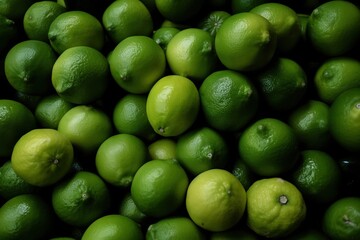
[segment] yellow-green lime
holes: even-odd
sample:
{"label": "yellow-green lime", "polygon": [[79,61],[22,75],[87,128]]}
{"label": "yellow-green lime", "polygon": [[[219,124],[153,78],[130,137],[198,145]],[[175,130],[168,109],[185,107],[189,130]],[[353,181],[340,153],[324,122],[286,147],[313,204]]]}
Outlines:
{"label": "yellow-green lime", "polygon": [[337,96],[344,91],[356,87],[360,87],[360,80],[358,77],[360,73],[360,62],[357,58],[343,57],[335,57],[326,59],[318,68],[315,73],[314,80],[316,91],[318,95],[321,100],[327,103],[332,103]]}
{"label": "yellow-green lime", "polygon": [[346,240],[355,239],[360,235],[360,228],[359,224],[360,218],[360,197],[350,197],[343,197],[339,198],[327,207],[324,213],[322,221],[322,229],[325,234],[331,239],[342,239]]}
{"label": "yellow-green lime", "polygon": [[70,171],[74,158],[74,152],[73,147],[69,139],[62,133],[54,129],[36,128],[24,134],[16,143],[12,152],[11,159],[12,166],[15,173],[29,183],[36,186],[48,186],[56,183],[60,180]]}
{"label": "yellow-green lime", "polygon": [[48,128],[57,129],[60,121],[64,114],[76,105],[67,101],[58,95],[56,94],[51,94],[42,98],[36,106],[35,111],[34,110],[35,117],[39,125],[44,128]]}
{"label": "yellow-green lime", "polygon": [[335,98],[334,102],[330,105],[329,118],[330,132],[333,137],[338,144],[344,148],[350,151],[355,152],[359,152],[360,136],[360,88],[352,88],[345,91]]}
{"label": "yellow-green lime", "polygon": [[48,33],[51,24],[57,16],[66,11],[66,8],[62,6],[56,2],[52,1],[41,1],[39,2],[34,2],[27,10],[24,15],[23,22],[23,27],[26,35],[28,39],[40,40],[45,42],[49,42]]}
{"label": "yellow-green lime", "polygon": [[178,75],[190,78],[192,80],[201,82],[212,72],[216,70],[218,59],[216,55],[214,44],[214,40],[210,33],[204,30],[197,28],[188,28],[183,30],[182,30],[173,37],[169,42],[166,49],[166,57],[168,65],[172,73]]}
{"label": "yellow-green lime", "polygon": [[206,121],[212,128],[222,131],[238,131],[251,121],[257,112],[259,103],[258,92],[255,86],[247,76],[239,72],[231,70],[220,70],[212,73],[203,81],[199,88],[201,110]]}
{"label": "yellow-green lime", "polygon": [[109,58],[110,69],[113,77],[120,87],[128,92],[137,94],[148,93],[155,82],[161,78],[165,72],[166,64],[165,54],[161,47],[151,38],[146,36],[130,36],[119,43],[113,50]]}
{"label": "yellow-green lime", "polygon": [[188,176],[185,171],[175,159],[168,159],[164,160],[157,159],[146,162],[139,168],[134,177],[131,186],[131,195],[138,209],[146,215],[151,217],[162,218],[170,215],[177,211],[184,203],[186,192],[189,182]]}
{"label": "yellow-green lime", "polygon": [[53,228],[53,215],[51,207],[45,199],[35,194],[21,194],[6,201],[0,208],[0,239],[23,239],[36,240],[46,238]]}
{"label": "yellow-green lime", "polygon": [[291,181],[302,193],[305,199],[309,199],[312,203],[329,203],[335,200],[340,194],[342,179],[341,181],[342,174],[340,166],[337,162],[329,153],[318,150],[303,150],[298,164],[293,170],[291,174]]}
{"label": "yellow-green lime", "polygon": [[247,12],[234,14],[224,20],[215,37],[215,50],[222,64],[229,69],[239,71],[251,71],[260,69],[269,63],[275,53],[277,45],[277,36],[275,30],[268,20],[258,14]]}
{"label": "yellow-green lime", "polygon": [[37,127],[35,116],[31,110],[23,104],[17,101],[10,99],[1,99],[0,102],[0,146],[1,144],[0,153],[0,157],[10,157],[14,146],[20,137],[24,134],[33,129]]}
{"label": "yellow-green lime", "polygon": [[175,27],[161,27],[157,29],[156,29],[153,34],[152,37],[157,44],[165,51],[166,51],[168,43],[175,35],[181,31],[181,30]]}
{"label": "yellow-green lime", "polygon": [[310,99],[292,110],[290,113],[287,121],[289,125],[294,131],[298,138],[301,146],[307,149],[326,149],[329,144],[331,139],[329,125],[329,113],[330,107],[325,103],[318,100]]}
{"label": "yellow-green lime", "polygon": [[51,45],[56,52],[60,54],[64,52],[67,49],[77,46],[85,46],[93,48],[99,51],[103,49],[105,42],[105,35],[103,27],[100,21],[94,16],[86,12],[82,11],[77,11],[66,11],[57,16],[52,22],[49,27],[48,36]]}
{"label": "yellow-green lime", "polygon": [[299,145],[297,137],[291,127],[281,120],[274,118],[263,118],[254,122],[243,131],[238,142],[238,150],[241,158],[249,167],[252,171],[261,176],[273,177],[286,172],[294,166],[298,159],[299,155]]}
{"label": "yellow-green lime", "polygon": [[190,218],[181,216],[175,216],[171,217],[163,218],[154,223],[150,224],[146,231],[146,239],[149,240],[165,239],[180,240],[184,239],[201,240],[205,240],[205,234]]}
{"label": "yellow-green lime", "polygon": [[71,226],[83,227],[87,227],[94,221],[104,215],[108,210],[110,206],[110,194],[107,186],[100,176],[92,172],[86,171],[80,171],[59,182],[52,190],[51,200],[52,202],[52,206],[58,218]]}
{"label": "yellow-green lime", "polygon": [[355,4],[349,1],[326,1],[321,4],[311,11],[307,26],[307,39],[316,51],[326,56],[340,56],[349,52],[357,46],[360,38],[360,31],[358,30],[360,27],[360,10]]}
{"label": "yellow-green lime", "polygon": [[146,6],[142,1],[122,0],[117,0],[108,5],[103,13],[102,18],[102,23],[111,40],[116,44],[117,44],[126,38],[132,36],[150,36],[152,33],[154,25],[153,20],[148,8]]}
{"label": "yellow-green lime", "polygon": [[95,161],[98,174],[107,182],[118,187],[126,187],[130,186],[137,171],[147,160],[147,148],[144,142],[139,138],[133,135],[124,133],[113,135],[105,140],[99,147],[96,153],[96,157]]}
{"label": "yellow-green lime", "polygon": [[225,168],[229,161],[230,151],[227,143],[224,138],[220,133],[213,129],[208,127],[200,127],[190,131],[183,134],[178,138],[176,146],[176,158],[180,163],[189,173],[193,175],[197,175],[207,170],[215,168]]}
{"label": "yellow-green lime", "polygon": [[129,93],[120,98],[117,102],[113,110],[112,120],[116,129],[119,133],[125,133],[134,135],[142,138],[146,140],[152,140],[157,135],[151,126],[146,113],[146,107],[147,95],[135,94]]}
{"label": "yellow-green lime", "polygon": [[110,117],[101,109],[88,105],[79,105],[72,108],[64,114],[60,121],[58,125],[58,131],[64,135],[69,139],[76,149],[85,154],[95,153],[100,145],[108,138],[112,135],[113,131],[112,123]]}
{"label": "yellow-green lime", "polygon": [[23,194],[28,194],[37,193],[40,189],[37,187],[26,182],[26,181],[16,174],[12,167],[11,161],[7,159],[0,167],[0,196],[4,199],[8,200],[16,196]]}
{"label": "yellow-green lime", "polygon": [[196,17],[198,13],[200,13],[201,10],[205,3],[205,1],[203,0],[194,1],[190,0],[184,0],[180,1],[174,0],[155,0],[156,7],[158,11],[165,19],[178,23],[183,23],[191,21],[192,19]]}
{"label": "yellow-green lime", "polygon": [[304,200],[300,191],[290,182],[278,177],[273,178],[265,178],[255,181],[250,187],[247,192],[247,218],[246,220],[247,224],[254,232],[263,237],[270,238],[278,238],[287,236],[299,227],[299,226],[305,218],[307,209]]}
{"label": "yellow-green lime", "polygon": [[150,159],[175,159],[176,157],[176,146],[177,142],[175,139],[169,138],[161,138],[151,142],[148,146],[148,151]]}
{"label": "yellow-green lime", "polygon": [[261,4],[251,9],[250,12],[258,14],[262,16],[268,20],[271,24],[275,30],[277,37],[277,48],[280,52],[285,53],[290,52],[296,46],[299,41],[301,36],[301,32],[299,20],[296,11],[287,5],[280,3],[272,2]]}
{"label": "yellow-green lime", "polygon": [[106,57],[99,51],[93,48],[86,46],[76,46],[78,47],[73,47],[66,50],[56,59],[52,69],[51,81],[56,93],[67,101],[76,104],[89,104],[101,98],[106,90],[108,85],[108,80],[110,75],[109,64]]}
{"label": "yellow-green lime", "polygon": [[199,174],[190,182],[186,196],[186,209],[191,219],[200,227],[208,231],[216,232],[228,230],[237,224],[242,218],[245,212],[246,202],[246,191],[238,179],[229,171],[222,169],[210,169]]}
{"label": "yellow-green lime", "polygon": [[183,133],[190,128],[197,118],[200,106],[200,99],[198,90],[195,84],[189,79],[185,77],[177,75],[167,75],[157,81],[150,91],[147,99],[146,110],[149,121],[155,132],[162,136],[168,137],[171,136],[177,136]]}
{"label": "yellow-green lime", "polygon": [[295,61],[289,58],[279,57],[280,58],[275,58],[264,68],[256,72],[254,78],[257,88],[265,101],[265,102],[270,109],[277,111],[285,111],[290,110],[297,106],[304,98],[308,88],[307,74],[301,65]]}
{"label": "yellow-green lime", "polygon": [[131,192],[127,192],[122,198],[120,201],[119,205],[119,209],[118,213],[131,219],[140,224],[145,222],[148,218],[144,213],[140,211],[138,207],[136,205],[130,193]]}
{"label": "yellow-green lime", "polygon": [[7,53],[5,59],[5,72],[6,78],[12,87],[16,90],[24,93],[36,95],[45,95],[49,93],[52,88],[50,80],[53,66],[57,58],[56,54],[48,43],[37,40],[24,40],[13,46]]}
{"label": "yellow-green lime", "polygon": [[144,237],[140,226],[136,222],[125,216],[117,214],[111,214],[100,217],[93,222],[92,221],[91,225],[86,228],[84,233],[82,236],[81,240],[94,240],[105,239],[112,240],[125,239],[140,240],[144,239]]}

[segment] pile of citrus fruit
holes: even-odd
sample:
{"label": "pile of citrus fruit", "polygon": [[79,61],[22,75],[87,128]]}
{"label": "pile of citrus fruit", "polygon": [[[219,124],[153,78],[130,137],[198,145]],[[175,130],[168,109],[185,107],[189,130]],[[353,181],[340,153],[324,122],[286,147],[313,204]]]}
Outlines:
{"label": "pile of citrus fruit", "polygon": [[0,240],[78,240],[124,240],[271,239],[325,239],[348,240],[360,239],[360,8],[359,1],[321,0],[287,1],[251,0],[52,0],[0,0]]}

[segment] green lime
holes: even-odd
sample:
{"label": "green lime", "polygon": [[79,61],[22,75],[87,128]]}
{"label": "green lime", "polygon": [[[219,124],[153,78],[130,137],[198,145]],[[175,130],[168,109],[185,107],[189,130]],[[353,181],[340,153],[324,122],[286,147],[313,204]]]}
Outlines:
{"label": "green lime", "polygon": [[241,129],[253,119],[258,109],[259,101],[258,92],[251,80],[244,74],[231,70],[220,70],[212,73],[204,80],[200,86],[199,91],[200,96],[201,110],[207,123],[212,127],[220,131],[237,131]]}
{"label": "green lime", "polygon": [[148,145],[148,150],[150,159],[175,159],[176,157],[176,144],[177,144],[176,140],[175,140],[171,138],[161,138],[157,140],[156,140]]}
{"label": "green lime", "polygon": [[131,194],[136,205],[142,213],[148,216],[161,218],[169,215],[173,213],[181,207],[185,200],[185,196],[189,181],[188,177],[185,171],[175,159],[159,160],[155,159],[147,162],[139,168],[134,177],[131,187]]}
{"label": "green lime", "polygon": [[57,58],[55,53],[49,44],[38,40],[24,40],[15,45],[7,52],[5,60],[5,75],[11,86],[18,91],[29,94],[38,95],[45,95],[49,93],[51,89],[51,84],[50,80],[53,66]]}
{"label": "green lime", "polygon": [[136,222],[125,216],[120,215],[116,214],[109,214],[111,215],[106,215],[96,219],[91,225],[87,227],[81,239],[84,240],[96,240],[103,239],[112,240],[125,239],[140,240],[144,239],[143,234],[140,227]]}
{"label": "green lime", "polygon": [[360,234],[360,224],[359,226],[360,218],[360,198],[356,197],[342,197],[333,202],[326,210],[323,216],[322,224],[322,228],[325,233],[329,238],[334,239],[340,239],[344,240],[357,239]]}
{"label": "green lime", "polygon": [[178,138],[176,146],[176,158],[179,162],[187,171],[193,175],[197,175],[207,170],[215,168],[225,168],[228,162],[229,156],[229,149],[227,144],[223,136],[218,132],[210,128],[206,127],[201,127],[185,133]]}
{"label": "green lime", "polygon": [[37,126],[35,117],[31,110],[23,104],[17,101],[9,99],[1,99],[0,102],[0,146],[1,144],[0,153],[0,157],[10,157],[14,146],[20,137],[24,134],[31,130],[36,128]]}
{"label": "green lime", "polygon": [[69,177],[63,180],[52,189],[52,194],[51,199],[53,208],[57,216],[64,222],[72,226],[83,227],[87,227],[94,221],[104,215],[110,206],[110,194],[107,186],[100,176],[94,173],[86,171],[80,171]]}
{"label": "green lime", "polygon": [[0,168],[0,196],[4,199],[8,200],[16,196],[23,194],[28,194],[37,193],[40,189],[37,187],[26,182],[26,181],[16,174],[12,167],[11,160],[7,160]]}
{"label": "green lime", "polygon": [[140,224],[146,221],[148,218],[144,213],[140,211],[138,207],[136,205],[129,191],[123,197],[120,202],[119,207],[119,214],[127,217],[131,219]]}
{"label": "green lime", "polygon": [[96,168],[99,175],[107,182],[118,187],[126,187],[130,186],[137,171],[147,160],[147,148],[144,142],[139,138],[133,135],[127,134],[116,134],[106,139],[98,148],[96,154]]}
{"label": "green lime", "polygon": [[162,218],[160,220],[149,225],[146,232],[146,239],[150,240],[165,239],[180,240],[184,239],[201,240],[205,240],[205,234],[190,218],[186,217],[179,217],[175,216],[175,217]]}
{"label": "green lime", "polygon": [[45,238],[50,233],[53,226],[53,218],[51,206],[43,198],[38,195],[32,194],[23,194],[14,197],[6,201],[0,208],[0,239],[23,239],[36,240]]}
{"label": "green lime", "polygon": [[297,161],[299,156],[299,144],[296,135],[290,126],[281,120],[273,118],[263,118],[253,123],[243,131],[240,137],[238,145],[238,150],[241,158],[249,167],[253,172],[261,176],[275,177],[276,176],[285,173],[293,167]]}
{"label": "green lime", "polygon": [[113,77],[120,87],[128,92],[136,94],[148,93],[156,81],[162,77],[165,71],[166,65],[165,53],[162,49],[152,38],[145,36],[130,36],[119,43],[113,50],[109,58],[110,69]]}

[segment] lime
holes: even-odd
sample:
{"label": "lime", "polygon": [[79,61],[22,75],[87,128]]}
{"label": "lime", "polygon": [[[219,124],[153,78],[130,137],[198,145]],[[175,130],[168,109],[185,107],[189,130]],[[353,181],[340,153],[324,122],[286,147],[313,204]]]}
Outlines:
{"label": "lime", "polygon": [[233,15],[225,19],[218,31],[215,37],[215,50],[222,64],[229,69],[239,71],[251,71],[260,69],[270,62],[275,52],[277,45],[277,36],[275,30],[268,20],[258,14],[247,12],[233,14]]}
{"label": "lime", "polygon": [[181,240],[184,239],[201,240],[205,240],[205,235],[202,231],[190,218],[186,217],[167,217],[169,218],[164,218],[156,222],[149,225],[146,232],[146,239],[150,240],[163,239]]}
{"label": "lime", "polygon": [[152,38],[145,36],[130,36],[119,43],[113,50],[109,59],[110,68],[112,76],[119,85],[122,88],[128,92],[137,94],[148,93],[156,81],[162,77],[165,71],[166,63],[164,51],[162,49]]}
{"label": "lime", "polygon": [[301,146],[308,149],[325,149],[330,142],[329,115],[329,111],[330,107],[324,102],[312,99],[310,99],[292,110],[289,115],[288,122],[289,126],[293,129],[299,140]]}
{"label": "lime", "polygon": [[270,109],[277,111],[285,111],[290,110],[297,106],[305,96],[308,84],[307,75],[305,71],[300,64],[293,60],[288,58],[274,58],[272,62],[262,69],[256,72],[254,79],[259,93],[263,98]]}
{"label": "lime", "polygon": [[44,128],[48,128],[57,129],[59,123],[61,119],[67,111],[69,111],[73,106],[74,108],[75,104],[69,102],[60,97],[59,95],[55,94],[51,94],[49,95],[44,97],[40,100],[35,109],[35,117],[40,126]]}
{"label": "lime", "polygon": [[98,108],[88,105],[79,105],[72,108],[63,115],[59,122],[58,127],[58,131],[64,135],[70,140],[74,147],[82,153],[87,154],[95,153],[100,145],[108,138],[112,135],[112,123],[110,117],[102,110]]}
{"label": "lime", "polygon": [[152,37],[157,44],[165,51],[166,51],[167,47],[168,44],[173,37],[181,30],[175,27],[161,27],[157,29],[156,29],[153,34]]}
{"label": "lime", "polygon": [[146,161],[147,153],[147,149],[144,142],[136,136],[128,134],[117,134],[106,139],[99,147],[96,153],[96,168],[99,175],[107,182],[115,186],[122,187],[126,187],[130,186],[137,171]]}
{"label": "lime", "polygon": [[51,45],[56,52],[60,54],[64,52],[68,48],[79,46],[85,46],[93,48],[100,51],[104,47],[105,41],[105,36],[103,27],[100,21],[94,16],[86,12],[82,11],[65,11],[56,17],[49,26],[48,37]]}
{"label": "lime", "polygon": [[166,19],[174,22],[178,22],[181,23],[189,21],[196,17],[197,14],[199,13],[203,6],[205,2],[204,0],[193,1],[191,0],[184,0],[180,1],[172,0],[155,0],[156,7],[160,14]]}
{"label": "lime", "polygon": [[52,209],[46,201],[38,195],[32,194],[21,194],[6,201],[0,208],[0,239],[23,239],[36,240],[45,238],[50,232],[53,226]]}
{"label": "lime", "polygon": [[250,187],[247,192],[247,223],[250,228],[259,235],[268,238],[286,237],[299,226],[306,216],[306,206],[301,193],[293,184],[281,178],[276,177],[274,178],[265,178],[255,181]]}
{"label": "lime", "polygon": [[37,126],[35,117],[31,110],[23,104],[17,101],[9,99],[1,99],[0,102],[0,146],[1,144],[0,153],[0,157],[10,157],[14,146],[20,137],[24,134],[31,130],[36,128]]}
{"label": "lime", "polygon": [[64,222],[72,226],[83,227],[87,227],[94,221],[105,214],[110,206],[110,194],[106,184],[97,174],[86,171],[80,171],[63,180],[52,189],[52,194],[51,199],[53,208],[57,216]]}
{"label": "lime", "polygon": [[277,36],[277,48],[280,52],[284,53],[289,52],[296,46],[300,39],[301,35],[301,31],[298,16],[294,9],[284,4],[280,3],[273,2],[269,2],[258,5],[250,10],[250,12],[258,14],[264,17],[270,22],[274,29]]}
{"label": "lime", "polygon": [[325,1],[325,2],[313,9],[309,17],[307,27],[307,38],[315,50],[326,56],[339,56],[347,53],[354,49],[360,38],[360,31],[357,30],[360,28],[360,10],[356,5],[349,1]]}
{"label": "lime", "polygon": [[16,174],[12,167],[11,161],[7,160],[0,168],[0,196],[4,199],[8,200],[16,196],[23,194],[30,194],[37,193],[40,189],[37,187],[26,182],[26,181]]}
{"label": "lime", "polygon": [[341,93],[333,102],[330,107],[329,117],[330,131],[333,137],[336,141],[341,146],[350,151],[359,152],[360,136],[360,88],[352,88]]}
{"label": "lime", "polygon": [[168,137],[171,136],[177,136],[183,133],[190,128],[197,118],[200,106],[200,99],[198,90],[194,83],[189,79],[185,77],[177,75],[167,75],[157,81],[150,91],[147,100],[146,108],[147,116],[151,125],[155,132],[162,136]]}
{"label": "lime", "polygon": [[205,18],[201,20],[199,24],[199,28],[204,30],[210,33],[211,36],[215,37],[224,20],[232,15],[226,11],[218,10],[219,11],[214,10],[216,11],[211,11]]}
{"label": "lime", "polygon": [[154,25],[153,20],[148,8],[146,6],[142,1],[122,0],[113,1],[108,5],[103,13],[102,18],[102,22],[104,27],[110,38],[116,45],[126,38],[132,36],[147,36],[149,37],[152,33]]}
{"label": "lime", "polygon": [[140,211],[138,207],[136,205],[130,193],[131,192],[127,192],[120,201],[119,208],[119,214],[127,217],[131,219],[140,224],[146,221],[148,218],[144,213]]}
{"label": "lime", "polygon": [[18,91],[29,94],[38,95],[45,95],[49,93],[51,89],[51,83],[49,80],[51,77],[52,69],[57,57],[49,44],[38,40],[24,40],[15,45],[7,52],[5,60],[5,72],[6,78],[12,87]]}
{"label": "lime", "polygon": [[48,32],[51,24],[55,19],[58,16],[66,11],[66,8],[62,6],[56,2],[52,1],[42,1],[40,2],[34,2],[27,10],[24,15],[23,22],[23,27],[25,32],[28,39],[38,40],[46,42],[49,42],[48,36]]}
{"label": "lime", "polygon": [[321,100],[327,103],[332,103],[339,94],[348,89],[356,87],[360,87],[360,81],[358,77],[360,73],[360,61],[354,58],[346,57],[335,57],[327,59],[320,65],[316,71],[314,78],[315,85],[316,91],[318,95]]}
{"label": "lime", "polygon": [[146,113],[146,106],[147,96],[139,94],[132,94],[130,93],[125,95],[117,101],[113,110],[113,115],[112,119],[115,127],[118,132],[121,133],[131,134],[145,139],[147,140],[151,140],[155,138],[156,134],[151,126]]}
{"label": "lime", "polygon": [[177,142],[174,139],[170,138],[161,138],[157,140],[156,140],[148,145],[148,150],[150,159],[175,159],[176,157],[176,146]]}
{"label": "lime", "polygon": [[258,120],[245,129],[241,135],[239,140],[238,147],[240,157],[249,167],[252,171],[261,176],[274,176],[285,173],[294,166],[299,156],[299,144],[296,135],[289,125],[279,119],[271,118],[264,118],[259,120]]}
{"label": "lime", "polygon": [[246,200],[246,193],[244,188],[238,179],[232,174],[226,170],[220,169],[210,169],[199,174],[190,182],[186,196],[186,209],[191,219],[200,227],[209,231],[224,231],[229,229],[239,222],[245,212]]}
{"label": "lime", "polygon": [[202,82],[210,73],[214,71],[217,65],[217,61],[218,59],[215,52],[214,40],[210,33],[204,30],[196,28],[189,28],[182,30],[173,37],[169,42],[166,49],[166,57],[168,65],[173,74],[180,75],[191,79],[195,81]]}
{"label": "lime", "polygon": [[341,184],[341,170],[339,165],[335,159],[329,154],[323,151],[315,150],[303,150],[301,153],[301,157],[298,165],[294,169],[292,173],[292,182],[302,193],[305,199],[310,199],[314,203],[328,203],[334,201],[339,196]]}
{"label": "lime", "polygon": [[74,152],[73,147],[69,139],[65,135],[54,129],[39,128],[41,129],[33,129],[22,136],[15,144],[11,157],[12,166],[16,174],[32,185],[39,186],[46,186],[54,184],[60,180],[70,171],[74,157]]}
{"label": "lime", "polygon": [[115,214],[109,214],[111,215],[106,215],[99,218],[92,222],[90,226],[87,227],[81,239],[84,240],[93,240],[106,239],[110,240],[125,239],[140,240],[144,239],[140,226],[134,221],[127,217],[121,215]]}
{"label": "lime", "polygon": [[142,213],[148,216],[161,218],[170,215],[180,208],[184,202],[189,180],[185,171],[175,159],[168,159],[166,160],[152,160],[142,165],[135,174],[131,187],[131,194],[136,205]]}
{"label": "lime", "polygon": [[57,94],[67,101],[76,104],[88,104],[97,100],[103,96],[108,85],[108,77],[110,76],[109,63],[103,54],[95,49],[87,46],[76,46],[78,47],[73,47],[66,50],[56,59],[52,69],[51,82]]}
{"label": "lime", "polygon": [[211,73],[202,83],[199,89],[201,110],[206,121],[212,128],[221,131],[237,131],[241,129],[252,120],[257,112],[259,103],[258,92],[251,80],[244,74],[231,70],[221,70]]}
{"label": "lime", "polygon": [[359,226],[360,218],[360,198],[356,197],[342,197],[333,202],[326,210],[323,216],[322,224],[322,228],[326,235],[332,239],[341,239],[345,240],[356,239],[360,234],[360,224]]}
{"label": "lime", "polygon": [[228,162],[229,156],[229,149],[227,144],[224,138],[221,134],[214,130],[210,128],[206,127],[201,127],[185,133],[178,138],[176,146],[176,158],[179,162],[187,171],[193,175],[197,175],[207,170],[215,168],[225,168]]}

